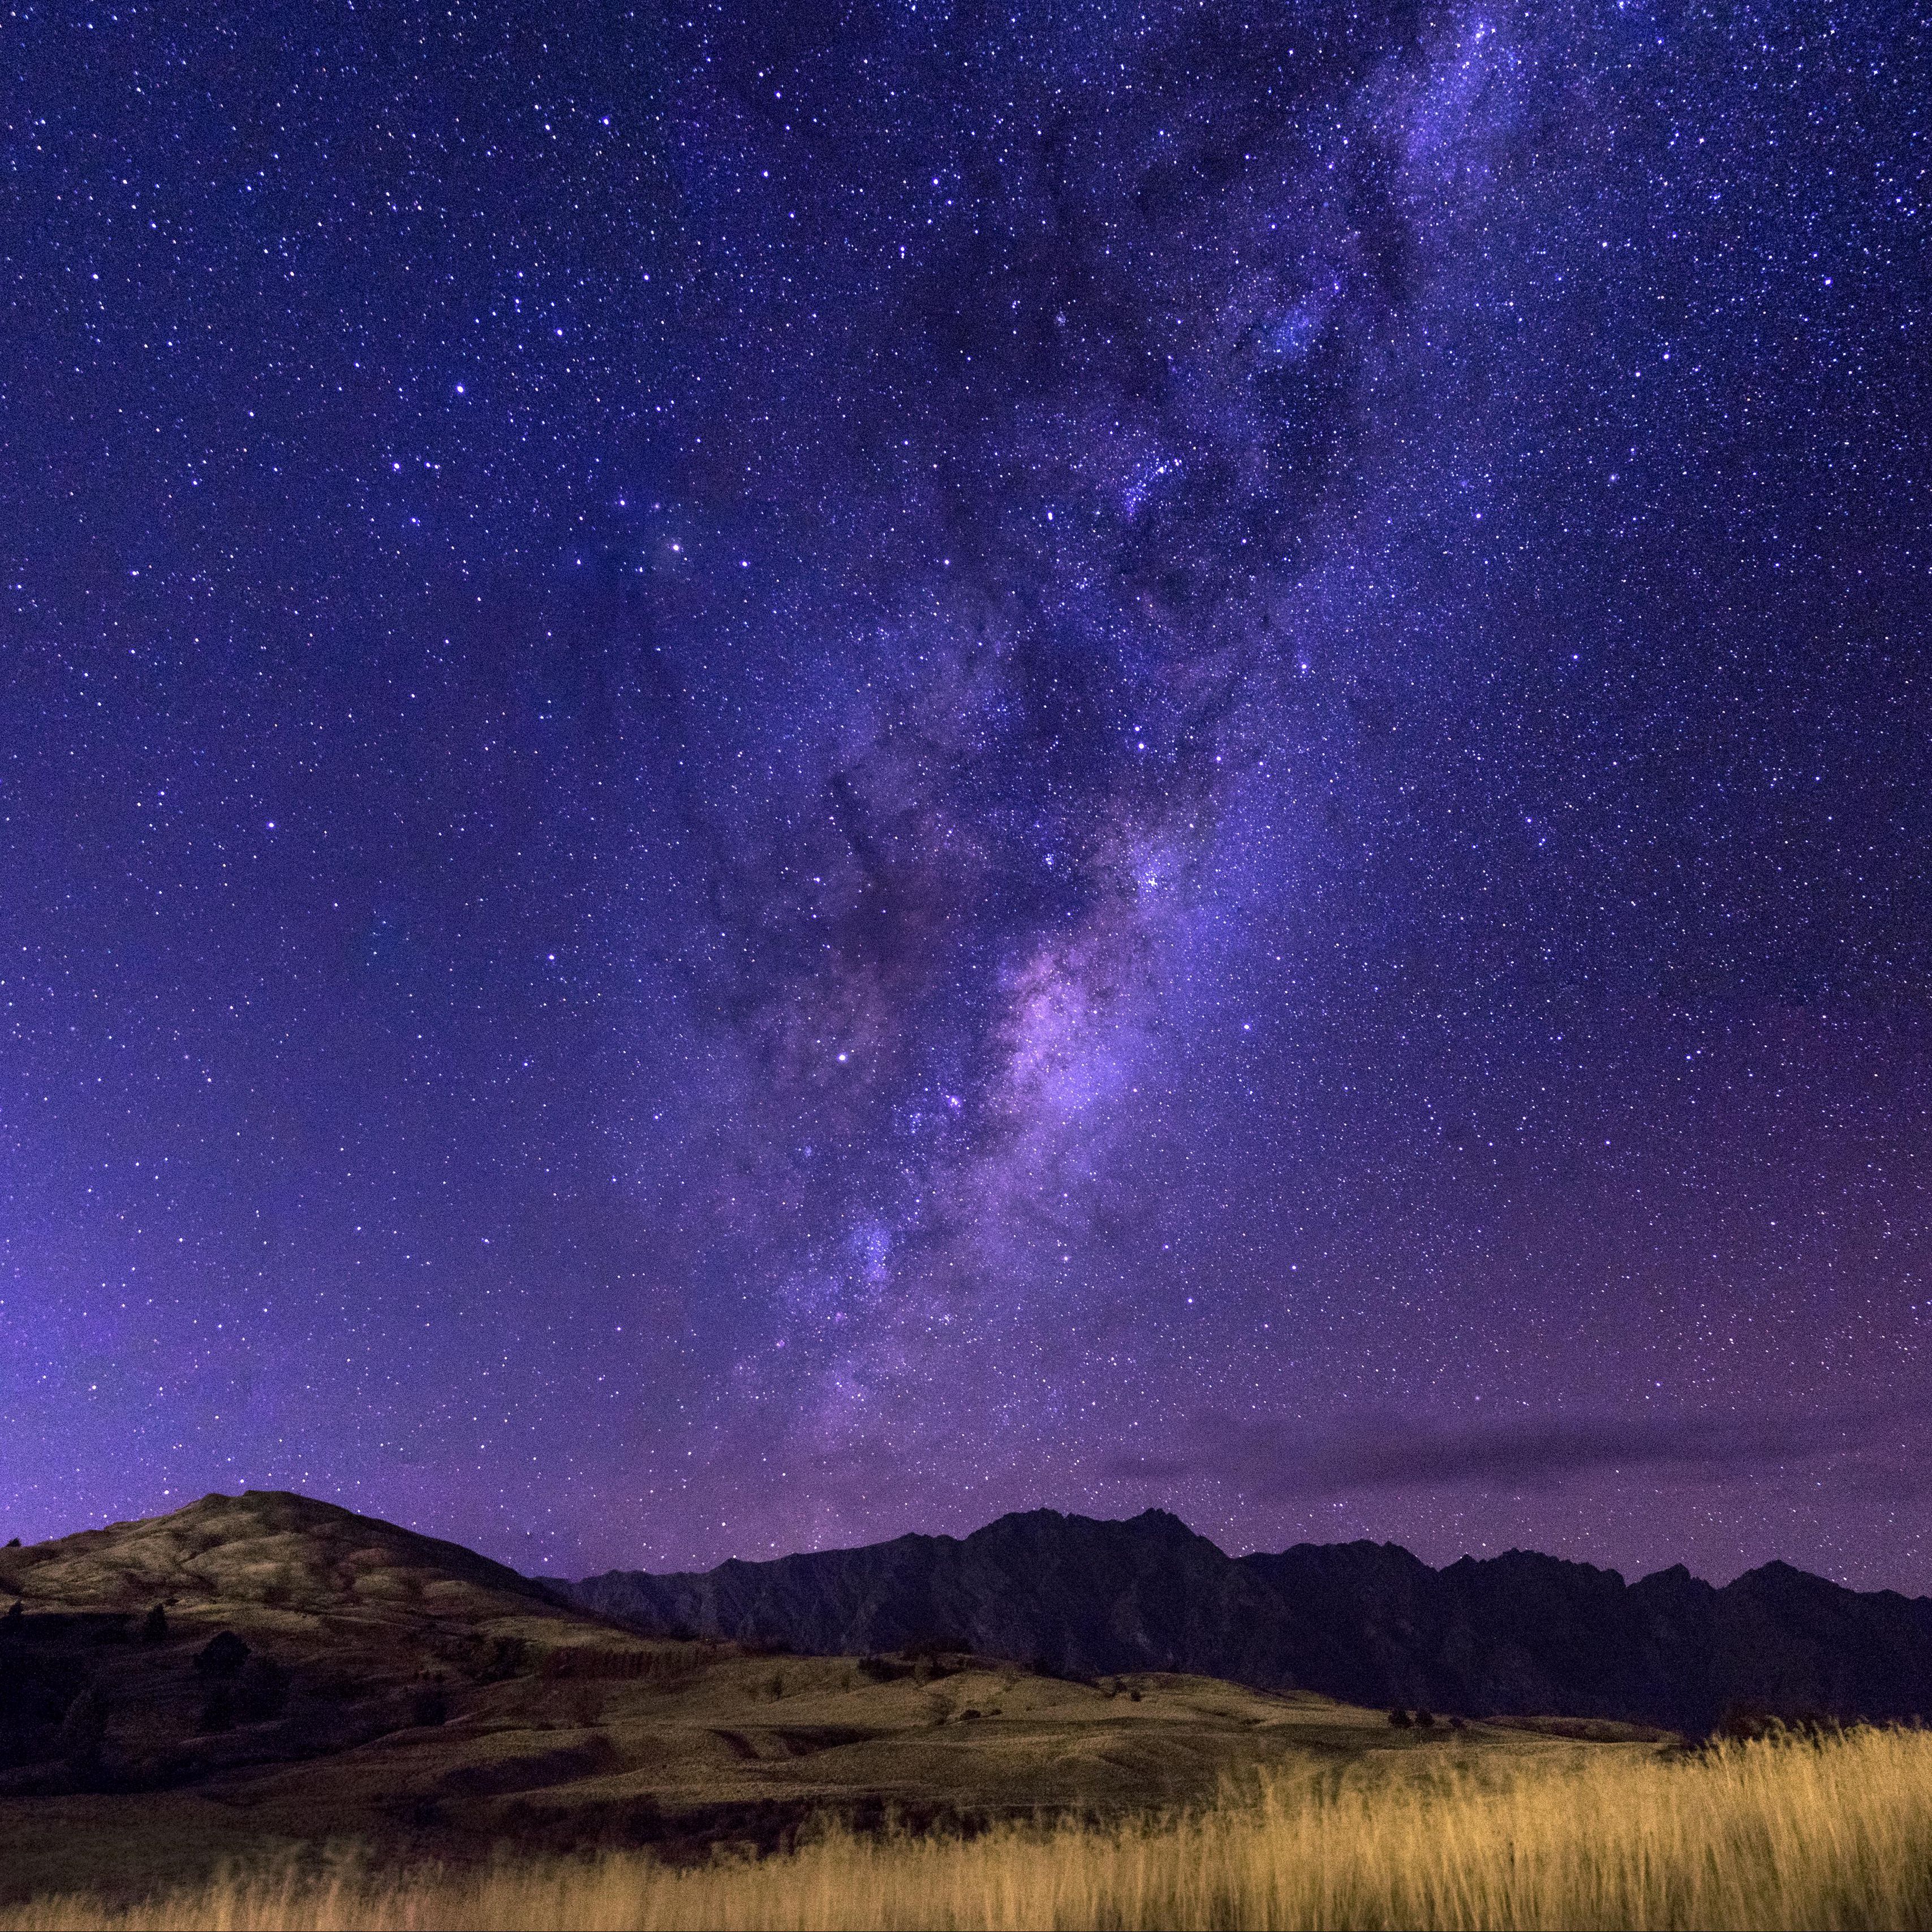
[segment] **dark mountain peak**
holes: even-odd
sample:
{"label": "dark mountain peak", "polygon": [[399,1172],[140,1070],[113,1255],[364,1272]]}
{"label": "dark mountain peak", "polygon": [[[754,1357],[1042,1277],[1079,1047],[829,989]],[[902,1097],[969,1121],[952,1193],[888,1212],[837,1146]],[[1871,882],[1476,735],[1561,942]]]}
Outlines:
{"label": "dark mountain peak", "polygon": [[1774,1590],[1779,1591],[1813,1588],[1836,1592],[1842,1588],[1826,1579],[1804,1571],[1781,1559],[1774,1559],[1742,1573],[1724,1588],[1727,1591]]}
{"label": "dark mountain peak", "polygon": [[1802,1570],[1781,1559],[1773,1559],[1736,1577],[1719,1593],[1726,1597],[1772,1598],[1822,1605],[1854,1598],[1858,1594],[1829,1580]]}
{"label": "dark mountain peak", "polygon": [[1279,1553],[1254,1552],[1238,1561],[1260,1570],[1289,1570],[1331,1574],[1378,1574],[1413,1580],[1438,1574],[1402,1545],[1359,1539],[1346,1543],[1329,1544],[1299,1543]]}
{"label": "dark mountain peak", "polygon": [[974,1557],[994,1557],[1004,1550],[1024,1550],[1028,1561],[1054,1564],[1106,1563],[1141,1566],[1150,1562],[1176,1562],[1225,1564],[1228,1560],[1219,1548],[1169,1512],[1152,1508],[1128,1520],[1100,1519],[1042,1509],[1009,1514],[970,1534],[956,1546]]}
{"label": "dark mountain peak", "polygon": [[999,1532],[1053,1537],[1070,1534],[1078,1536],[1100,1535],[1120,1540],[1129,1533],[1156,1532],[1196,1541],[1205,1541],[1172,1513],[1152,1508],[1128,1520],[1096,1518],[1042,1508],[1005,1514],[962,1539],[967,1544]]}
{"label": "dark mountain peak", "polygon": [[1008,1512],[969,1534],[960,1540],[968,1546],[980,1540],[1004,1536],[1011,1538],[1055,1534],[1068,1526],[1088,1520],[1046,1508],[1029,1510]]}
{"label": "dark mountain peak", "polygon": [[1130,1527],[1142,1527],[1172,1538],[1190,1541],[1208,1541],[1172,1513],[1156,1508],[1148,1508],[1127,1521]]}
{"label": "dark mountain peak", "polygon": [[1539,1552],[1512,1548],[1490,1559],[1460,1559],[1498,1577],[1518,1578],[1532,1576],[1549,1580],[1563,1579],[1580,1584],[1622,1589],[1626,1585],[1622,1573],[1577,1560],[1562,1558]]}
{"label": "dark mountain peak", "polygon": [[1290,1546],[1289,1553],[1306,1552],[1324,1554],[1338,1553],[1397,1559],[1423,1569],[1430,1568],[1402,1545],[1390,1542],[1359,1538],[1336,1544],[1300,1543]]}
{"label": "dark mountain peak", "polygon": [[1706,1588],[1712,1587],[1693,1575],[1686,1566],[1680,1563],[1644,1576],[1634,1587],[1641,1588],[1652,1586],[1677,1588],[1688,1585],[1696,1585]]}
{"label": "dark mountain peak", "polygon": [[1706,1614],[1717,1592],[1716,1586],[1695,1575],[1680,1563],[1646,1576],[1630,1587],[1632,1600],[1653,1613],[1678,1616]]}

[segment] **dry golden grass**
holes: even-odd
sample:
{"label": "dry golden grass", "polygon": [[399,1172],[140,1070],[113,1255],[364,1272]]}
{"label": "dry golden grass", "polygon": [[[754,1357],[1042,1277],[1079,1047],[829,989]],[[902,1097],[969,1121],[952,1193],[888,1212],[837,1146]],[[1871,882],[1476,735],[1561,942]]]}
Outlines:
{"label": "dry golden grass", "polygon": [[1932,1732],[1864,1730],[1814,1743],[1795,1738],[1731,1745],[1693,1758],[1582,1748],[1564,1761],[1420,1763],[1379,1778],[1361,1766],[1322,1778],[1277,1779],[1198,1814],[1111,1829],[1003,1828],[974,1840],[855,1838],[836,1830],[789,1856],[679,1870],[640,1856],[387,1874],[352,1862],[225,1879],[126,1909],[75,1896],[0,1911],[0,1932],[196,1927],[236,1932],[322,1932],[322,1928],[1932,1928]]}

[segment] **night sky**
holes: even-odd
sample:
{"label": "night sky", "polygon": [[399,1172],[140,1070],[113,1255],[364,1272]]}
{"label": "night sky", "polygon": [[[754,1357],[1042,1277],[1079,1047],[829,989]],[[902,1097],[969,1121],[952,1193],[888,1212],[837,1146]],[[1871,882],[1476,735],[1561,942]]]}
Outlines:
{"label": "night sky", "polygon": [[1010,1508],[1174,1511],[1232,1551],[1372,1535],[1439,1561],[1523,1544],[1642,1573],[1680,1560],[1718,1580],[1776,1555],[1862,1586],[1932,1590],[1932,26],[1917,7],[1034,1],[427,8],[346,0],[148,8],[14,4],[0,42],[0,1532],[34,1539],[246,1486],[298,1488],[554,1572],[682,1566],[979,1524]]}

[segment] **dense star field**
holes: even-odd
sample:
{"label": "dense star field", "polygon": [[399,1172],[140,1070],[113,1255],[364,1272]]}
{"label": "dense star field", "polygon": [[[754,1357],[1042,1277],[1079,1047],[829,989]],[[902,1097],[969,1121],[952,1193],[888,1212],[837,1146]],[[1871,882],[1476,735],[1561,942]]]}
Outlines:
{"label": "dense star field", "polygon": [[1717,1579],[1776,1555],[1857,1585],[1932,1590],[1932,734],[1927,23],[1899,6],[947,3],[424,7],[262,3],[202,8],[16,4],[4,38],[0,672],[0,1533],[38,1538],[246,1485],[299,1488],[554,1570],[682,1565],[977,1524],[1007,1508],[1172,1509],[1232,1550],[1369,1535],[1438,1561],[1524,1544],[1641,1572],[1680,1560]]}

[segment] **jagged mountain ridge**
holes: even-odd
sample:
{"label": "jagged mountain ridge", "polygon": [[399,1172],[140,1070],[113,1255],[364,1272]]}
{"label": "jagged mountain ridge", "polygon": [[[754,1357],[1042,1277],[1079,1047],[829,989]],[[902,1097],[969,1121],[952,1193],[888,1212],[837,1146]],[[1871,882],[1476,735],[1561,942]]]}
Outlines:
{"label": "jagged mountain ridge", "polygon": [[1629,1585],[1618,1573],[1524,1551],[1433,1569],[1399,1546],[1356,1541],[1232,1558],[1165,1511],[1110,1522],[1042,1510],[1005,1516],[962,1539],[912,1534],[880,1544],[752,1562],[734,1559],[706,1573],[610,1572],[566,1587],[584,1605],[648,1631],[680,1630],[830,1654],[890,1651],[933,1636],[1076,1675],[1152,1670],[1198,1672],[1268,1690],[1311,1690],[1358,1704],[1424,1707],[1470,1715],[1561,1712],[1707,1731],[1732,1707],[1880,1720],[1932,1717],[1932,1599],[1853,1592],[1777,1562],[1716,1588],[1678,1566]]}

